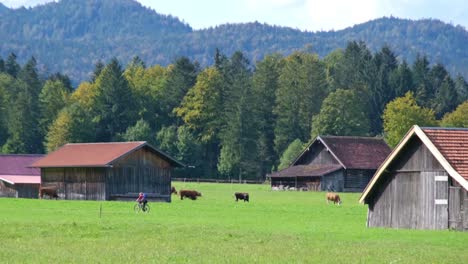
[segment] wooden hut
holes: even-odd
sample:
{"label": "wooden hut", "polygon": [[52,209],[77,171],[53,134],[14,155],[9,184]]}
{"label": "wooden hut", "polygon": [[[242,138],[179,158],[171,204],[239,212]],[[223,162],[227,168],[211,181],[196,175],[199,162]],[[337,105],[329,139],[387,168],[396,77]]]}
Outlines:
{"label": "wooden hut", "polygon": [[468,129],[440,128],[421,128],[414,125],[377,171],[361,196],[360,202],[368,204],[367,226],[372,227],[384,227],[422,229],[447,229],[468,230]]}
{"label": "wooden hut", "polygon": [[360,192],[363,190],[378,167],[384,160],[390,152],[390,149],[382,139],[366,137],[334,136],[318,136],[315,140],[310,143],[291,165],[291,166],[283,170],[270,174],[272,188],[282,188],[278,186],[288,186],[297,189],[304,188],[308,190],[344,192]]}
{"label": "wooden hut", "polygon": [[0,155],[0,197],[32,198],[37,198],[40,182],[40,169],[28,167],[34,162],[44,156],[42,155],[26,155],[22,154],[18,155]]}
{"label": "wooden hut", "polygon": [[146,142],[113,142],[109,143],[87,143],[67,144],[34,163],[33,166],[41,169],[42,186],[56,186],[59,191],[59,196],[67,199],[90,200],[117,200],[136,199],[138,192],[145,192],[150,200],[170,201],[171,174],[174,167],[180,167],[184,165]]}

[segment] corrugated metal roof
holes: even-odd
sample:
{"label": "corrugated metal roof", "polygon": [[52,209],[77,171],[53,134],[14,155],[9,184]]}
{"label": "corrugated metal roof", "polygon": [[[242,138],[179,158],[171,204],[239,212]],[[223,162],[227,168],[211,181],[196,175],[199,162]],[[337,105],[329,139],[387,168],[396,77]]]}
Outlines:
{"label": "corrugated metal roof", "polygon": [[45,156],[41,154],[7,154],[5,155],[0,155],[0,175],[24,175],[31,176],[35,175],[40,176],[40,169],[28,167],[33,163],[43,157]]}
{"label": "corrugated metal roof", "polygon": [[271,174],[271,177],[275,178],[276,177],[297,177],[318,176],[322,176],[329,173],[333,172],[342,168],[341,166],[337,165],[297,165],[295,166],[291,166],[280,171]]}
{"label": "corrugated metal roof", "polygon": [[0,175],[0,180],[7,182],[11,184],[40,184],[41,182],[41,176],[18,175]]}
{"label": "corrugated metal roof", "polygon": [[435,128],[421,128],[431,141],[450,164],[464,179],[468,180],[468,129]]}
{"label": "corrugated metal roof", "polygon": [[114,161],[131,152],[139,149],[143,147],[147,147],[158,154],[174,166],[185,166],[168,155],[143,141],[138,142],[120,142],[98,143],[77,143],[67,144],[43,158],[35,162],[32,166],[44,168],[45,167],[106,167],[111,166]]}

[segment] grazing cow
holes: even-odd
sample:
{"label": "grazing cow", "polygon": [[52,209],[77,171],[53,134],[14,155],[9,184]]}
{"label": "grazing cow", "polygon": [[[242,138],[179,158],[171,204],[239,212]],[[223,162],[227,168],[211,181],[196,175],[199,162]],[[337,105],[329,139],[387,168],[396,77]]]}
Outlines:
{"label": "grazing cow", "polygon": [[199,192],[194,190],[180,190],[179,193],[182,201],[184,197],[185,197],[189,198],[193,200],[196,200],[198,196],[202,196],[203,195]]}
{"label": "grazing cow", "polygon": [[51,198],[59,199],[57,198],[59,198],[56,186],[50,186],[46,187],[40,187],[39,190],[39,198],[41,198],[42,199],[45,194]]}
{"label": "grazing cow", "polygon": [[176,189],[173,185],[171,188],[171,194],[173,194],[177,195],[178,194]]}
{"label": "grazing cow", "polygon": [[246,201],[249,202],[249,194],[247,193],[243,193],[237,192],[235,193],[236,203],[239,200],[244,200],[245,203]]}
{"label": "grazing cow", "polygon": [[335,193],[330,193],[329,191],[326,195],[327,203],[330,203],[328,202],[333,201],[334,204],[338,203],[339,206],[342,202],[339,195]]}

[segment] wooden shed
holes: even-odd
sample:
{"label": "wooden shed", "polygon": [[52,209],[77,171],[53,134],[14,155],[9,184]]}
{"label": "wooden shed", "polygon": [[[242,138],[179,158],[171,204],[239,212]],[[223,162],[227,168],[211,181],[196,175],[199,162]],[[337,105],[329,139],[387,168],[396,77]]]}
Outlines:
{"label": "wooden shed", "polygon": [[33,166],[41,169],[42,186],[56,186],[59,191],[59,196],[66,199],[89,200],[118,200],[135,199],[139,192],[146,192],[149,200],[160,200],[170,202],[171,174],[174,167],[180,167],[184,165],[146,142],[113,142],[109,143],[83,143],[67,144],[34,163]]}
{"label": "wooden shed", "polygon": [[32,198],[38,198],[38,193],[40,182],[40,169],[28,167],[35,161],[43,157],[43,155],[31,155],[19,154],[17,155],[10,154],[6,155],[0,155],[0,197]]}
{"label": "wooden shed", "polygon": [[391,151],[385,142],[381,138],[341,136],[319,136],[313,141],[312,141],[289,167],[283,170],[270,174],[272,188],[282,188],[278,186],[286,186],[293,187],[297,189],[304,188],[309,190],[322,191],[351,192],[362,192],[376,170]]}
{"label": "wooden shed", "polygon": [[368,204],[367,226],[372,227],[382,227],[424,229],[447,229],[468,230],[468,129],[444,128],[421,128],[414,125],[377,171],[361,196],[360,202]]}

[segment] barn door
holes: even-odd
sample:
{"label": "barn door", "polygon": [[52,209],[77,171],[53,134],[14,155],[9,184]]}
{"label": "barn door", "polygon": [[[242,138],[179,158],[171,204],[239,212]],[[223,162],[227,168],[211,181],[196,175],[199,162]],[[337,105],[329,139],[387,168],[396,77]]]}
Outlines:
{"label": "barn door", "polygon": [[457,230],[462,228],[462,226],[461,203],[462,196],[461,195],[461,187],[451,186],[449,188],[449,206],[448,210],[449,216],[449,228],[457,229]]}
{"label": "barn door", "polygon": [[448,227],[448,177],[446,173],[437,173],[434,178],[435,182],[434,187],[434,192],[435,198],[434,196],[435,212],[435,221],[434,225],[435,229],[447,229]]}

